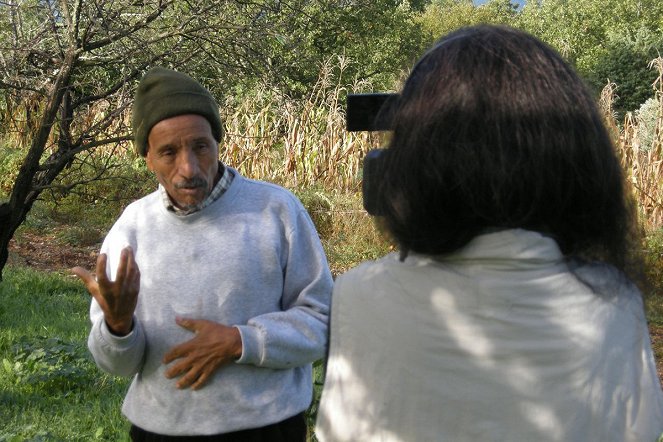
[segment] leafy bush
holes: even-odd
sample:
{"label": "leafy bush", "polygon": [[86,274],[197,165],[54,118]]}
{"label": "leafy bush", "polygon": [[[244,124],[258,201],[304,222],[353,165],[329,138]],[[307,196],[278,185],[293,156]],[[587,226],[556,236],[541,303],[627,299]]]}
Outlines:
{"label": "leafy bush", "polygon": [[318,360],[313,365],[313,398],[311,406],[307,409],[305,414],[310,437],[315,425],[319,408],[319,403],[321,398],[325,375],[325,360]]}
{"label": "leafy bush", "polygon": [[337,275],[355,266],[364,261],[376,259],[384,255],[393,249],[391,242],[377,226],[373,217],[369,216],[363,208],[361,194],[327,194],[332,201],[331,220],[330,220],[332,231],[321,238],[333,274]]}
{"label": "leafy bush", "polygon": [[72,246],[93,246],[101,243],[105,234],[105,230],[102,230],[100,227],[92,225],[90,223],[83,221],[83,222],[70,226],[57,232],[56,237],[60,243]]}
{"label": "leafy bush", "polygon": [[293,190],[306,209],[315,225],[317,231],[321,238],[327,238],[333,233],[332,213],[333,205],[332,201],[322,190],[312,189],[306,189],[302,190]]}
{"label": "leafy bush", "polygon": [[652,86],[658,74],[648,67],[651,61],[663,52],[663,38],[659,33],[643,29],[633,33],[629,32],[609,34],[609,38],[601,52],[593,57],[596,61],[586,74],[587,80],[599,92],[608,80],[617,84],[617,95],[614,105],[620,118],[628,111],[632,111],[639,108],[647,99],[653,96],[654,91]]}
{"label": "leafy bush", "polygon": [[87,355],[87,351],[79,344],[65,341],[58,337],[45,337],[41,336],[35,339],[24,337],[18,342],[12,346],[13,359],[2,358],[2,367],[5,372],[14,383],[22,389],[47,395],[66,394],[73,390],[89,388],[89,384],[94,382],[96,369]]}
{"label": "leafy bush", "polygon": [[659,101],[653,98],[650,98],[645,101],[635,113],[635,115],[637,122],[637,130],[640,143],[640,149],[648,151],[652,148],[656,135],[656,127],[659,117]]}
{"label": "leafy bush", "polygon": [[22,150],[14,148],[9,148],[4,146],[0,146],[0,196],[7,196],[11,193],[12,186],[16,178],[23,159],[24,153]]}
{"label": "leafy bush", "polygon": [[650,323],[663,326],[663,228],[656,231],[652,232],[646,237],[644,251],[648,280],[651,285],[651,289],[645,298],[646,307]]}
{"label": "leafy bush", "polygon": [[144,159],[126,151],[119,152],[96,152],[74,163],[71,168],[64,171],[59,177],[53,188],[43,194],[43,198],[53,210],[53,215],[63,217],[62,221],[75,222],[85,219],[89,224],[107,225],[110,220],[114,220],[124,207],[131,202],[156,189],[157,183],[152,173],[147,169]]}

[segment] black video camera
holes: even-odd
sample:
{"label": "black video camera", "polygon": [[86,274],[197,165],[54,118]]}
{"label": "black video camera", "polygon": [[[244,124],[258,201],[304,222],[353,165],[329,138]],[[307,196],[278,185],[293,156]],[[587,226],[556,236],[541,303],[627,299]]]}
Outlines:
{"label": "black video camera", "polygon": [[[384,131],[392,129],[392,113],[398,98],[398,94],[386,93],[370,93],[368,94],[351,94],[347,95],[346,127],[347,131]],[[383,175],[382,171],[384,159],[389,151],[385,149],[375,149],[368,152],[364,159],[363,167],[362,194],[364,208],[370,215],[379,216],[384,213],[378,192],[379,181]]]}

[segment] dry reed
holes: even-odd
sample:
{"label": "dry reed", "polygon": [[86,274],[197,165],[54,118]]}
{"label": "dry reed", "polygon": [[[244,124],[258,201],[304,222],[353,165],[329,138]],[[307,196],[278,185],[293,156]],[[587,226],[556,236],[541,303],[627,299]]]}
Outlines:
{"label": "dry reed", "polygon": [[356,191],[361,181],[361,166],[363,157],[368,150],[377,146],[380,140],[380,135],[368,133],[353,133],[345,131],[345,115],[342,100],[347,93],[364,90],[371,86],[364,83],[358,83],[350,87],[343,86],[341,80],[345,64],[344,58],[339,58],[337,63],[327,63],[322,67],[318,82],[304,99],[298,100],[277,96],[268,101],[261,98],[243,101],[233,112],[225,117],[227,133],[222,150],[222,158],[248,176],[277,182],[291,188],[319,187],[344,191]]}
{"label": "dry reed", "polygon": [[[638,204],[640,221],[644,229],[650,232],[663,228],[663,58],[659,57],[651,62],[650,66],[658,70],[659,76],[653,84],[655,101],[657,101],[657,113],[652,137],[644,137],[645,130],[651,130],[644,127],[642,121],[636,118],[632,112],[627,113],[624,119],[623,125],[619,128],[612,109],[612,105],[615,94],[615,85],[609,82],[604,89],[599,103],[604,115],[605,121],[615,140],[616,148],[626,175],[627,182],[631,185],[631,190]],[[645,139],[650,139],[650,145],[646,145]]]}
{"label": "dry reed", "polygon": [[[306,190],[312,188],[331,193],[356,194],[361,184],[361,170],[363,158],[368,150],[379,146],[384,141],[381,134],[362,132],[353,133],[345,131],[345,113],[344,98],[348,93],[370,91],[372,86],[367,83],[357,83],[349,86],[342,80],[346,62],[342,57],[331,61],[322,66],[318,82],[304,99],[294,99],[284,96],[269,88],[241,101],[229,103],[223,116],[226,134],[221,150],[222,160],[239,169],[245,176],[276,182],[292,189]],[[638,119],[629,113],[621,125],[617,122],[611,104],[615,96],[615,85],[610,83],[605,87],[599,103],[604,114],[606,123],[614,138],[617,150],[639,206],[642,224],[648,232],[663,227],[663,59],[659,58],[652,62],[652,67],[658,69],[659,76],[653,86],[658,106],[656,126],[650,146],[642,146],[642,130]],[[25,110],[34,107],[34,102],[13,102],[4,111],[2,117],[5,127],[0,137],[3,147],[25,149],[32,129],[26,116],[35,117]],[[95,153],[106,157],[113,156],[120,161],[135,161],[131,142],[97,149]],[[114,102],[104,102],[74,123],[83,131],[86,127],[93,128],[100,115],[112,112]],[[110,132],[126,130],[128,119],[125,115],[106,129]],[[54,134],[50,141],[52,149],[58,143]],[[44,155],[50,154],[48,147]]]}

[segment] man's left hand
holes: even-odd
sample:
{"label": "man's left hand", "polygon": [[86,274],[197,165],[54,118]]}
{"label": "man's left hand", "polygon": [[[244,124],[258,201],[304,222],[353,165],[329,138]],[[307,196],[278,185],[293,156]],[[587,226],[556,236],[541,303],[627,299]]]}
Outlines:
{"label": "man's left hand", "polygon": [[186,388],[190,387],[195,390],[203,386],[218,368],[233,362],[242,355],[242,345],[239,330],[234,327],[229,327],[212,321],[191,319],[176,318],[177,324],[195,334],[194,338],[182,344],[175,346],[164,356],[163,363],[168,364],[176,360],[179,360],[165,371],[165,376],[170,379],[181,375],[177,383],[177,388]]}

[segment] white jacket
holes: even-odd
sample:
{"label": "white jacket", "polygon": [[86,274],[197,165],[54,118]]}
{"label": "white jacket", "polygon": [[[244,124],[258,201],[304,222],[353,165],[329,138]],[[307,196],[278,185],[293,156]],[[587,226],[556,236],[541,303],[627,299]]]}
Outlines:
{"label": "white jacket", "polygon": [[478,236],[461,251],[439,259],[412,254],[402,263],[394,253],[374,262],[365,263],[338,278],[332,298],[330,350],[316,433],[320,441],[630,441],[637,442],[654,441],[663,431],[663,395],[656,372],[640,293],[623,275],[605,264],[591,265],[569,262],[552,239],[530,231],[510,230]]}

